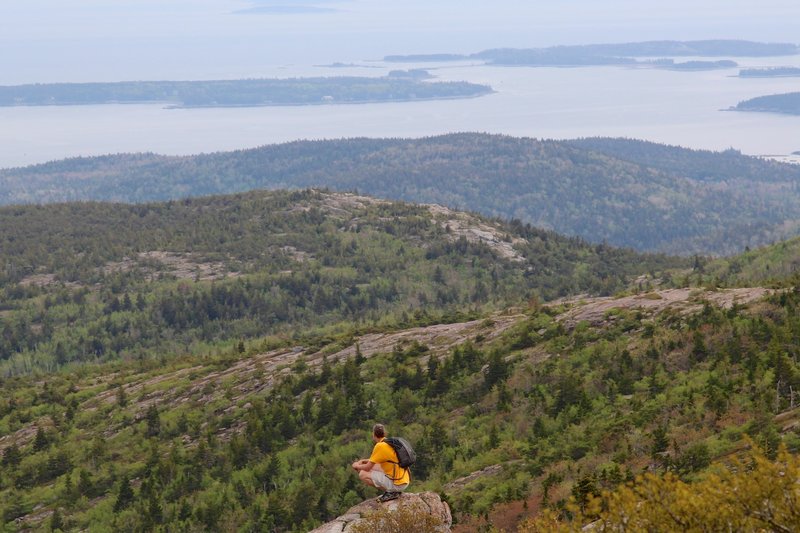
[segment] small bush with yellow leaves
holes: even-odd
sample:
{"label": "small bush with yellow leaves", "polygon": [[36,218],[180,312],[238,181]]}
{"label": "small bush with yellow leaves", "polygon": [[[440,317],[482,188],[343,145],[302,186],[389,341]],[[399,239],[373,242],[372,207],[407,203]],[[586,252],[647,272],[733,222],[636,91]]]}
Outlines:
{"label": "small bush with yellow leaves", "polygon": [[782,447],[774,460],[769,459],[760,448],[754,446],[747,453],[711,470],[696,483],[686,483],[670,472],[663,475],[647,474],[638,478],[634,483],[596,498],[582,509],[573,504],[569,510],[574,513],[572,521],[565,520],[551,511],[545,511],[538,517],[521,524],[517,533],[563,532],[580,531],[588,524],[591,532],[620,531],[697,532],[706,531],[775,531],[790,532],[800,530],[800,457],[793,455]]}

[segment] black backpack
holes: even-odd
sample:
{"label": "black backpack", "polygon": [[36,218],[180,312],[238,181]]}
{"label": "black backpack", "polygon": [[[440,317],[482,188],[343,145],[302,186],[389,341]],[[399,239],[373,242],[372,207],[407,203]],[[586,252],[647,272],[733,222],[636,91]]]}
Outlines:
{"label": "black backpack", "polygon": [[393,448],[398,458],[397,465],[404,469],[407,469],[416,462],[416,454],[409,442],[403,438],[397,437],[388,437],[383,440]]}

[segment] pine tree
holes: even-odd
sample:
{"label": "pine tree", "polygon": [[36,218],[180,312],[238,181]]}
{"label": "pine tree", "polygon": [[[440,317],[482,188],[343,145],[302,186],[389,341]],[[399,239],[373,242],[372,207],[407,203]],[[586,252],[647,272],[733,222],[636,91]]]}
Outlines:
{"label": "pine tree", "polygon": [[145,309],[146,305],[145,299],[142,293],[138,293],[136,299],[136,306],[137,310],[141,312]]}
{"label": "pine tree", "polygon": [[653,442],[651,450],[651,456],[656,459],[659,455],[667,450],[669,446],[668,429],[666,425],[658,425],[653,431]]}
{"label": "pine tree", "polygon": [[151,492],[148,500],[147,517],[149,523],[155,525],[161,524],[163,521],[163,509],[159,500],[154,491]]}
{"label": "pine tree", "polygon": [[93,496],[94,489],[90,474],[86,470],[80,469],[79,474],[77,488],[78,493],[82,496],[89,498]]}
{"label": "pine tree", "polygon": [[484,375],[486,385],[489,389],[497,383],[505,379],[508,374],[508,364],[504,359],[502,352],[496,350],[491,353],[485,376]]}
{"label": "pine tree", "polygon": [[705,360],[708,355],[708,349],[705,344],[703,336],[701,332],[696,329],[693,334],[693,345],[691,354],[693,362],[701,362]]}
{"label": "pine tree", "polygon": [[361,366],[366,360],[360,348],[360,344],[356,342],[355,349],[355,363],[357,366]]}
{"label": "pine tree", "polygon": [[128,476],[126,475],[121,480],[117,497],[113,509],[115,513],[117,513],[126,508],[131,504],[134,498],[133,490],[132,490]]}
{"label": "pine tree", "polygon": [[126,292],[123,299],[122,304],[122,310],[126,311],[130,311],[133,309],[133,305],[130,297],[128,293]]}
{"label": "pine tree", "polygon": [[63,366],[67,361],[67,354],[65,349],[63,343],[59,341],[56,345],[54,352],[54,356],[57,366]]}
{"label": "pine tree", "polygon": [[127,396],[124,389],[123,385],[119,384],[117,387],[116,397],[117,405],[121,408],[127,406]]}
{"label": "pine tree", "polygon": [[500,443],[500,439],[498,430],[496,425],[492,425],[490,429],[489,435],[488,442],[489,449],[494,449],[498,447]]}
{"label": "pine tree", "polygon": [[64,488],[62,494],[62,498],[66,505],[71,508],[75,503],[79,497],[79,493],[74,485],[72,481],[72,472],[68,472],[65,476],[65,481]]}
{"label": "pine tree", "polygon": [[54,510],[50,520],[50,531],[56,532],[57,531],[62,531],[64,528],[64,522],[60,510],[57,506]]}
{"label": "pine tree", "polygon": [[498,387],[498,394],[497,407],[498,411],[508,411],[511,405],[513,399],[513,395],[506,385],[502,381]]}
{"label": "pine tree", "polygon": [[154,437],[159,435],[160,431],[160,419],[158,410],[155,404],[151,404],[146,413],[145,418],[147,426],[146,431],[146,435],[149,437]]}
{"label": "pine tree", "polygon": [[301,415],[300,420],[301,424],[305,426],[311,422],[313,417],[312,413],[313,401],[313,397],[311,393],[307,392],[303,397],[300,412]]}
{"label": "pine tree", "polygon": [[16,468],[20,464],[22,457],[21,453],[15,442],[5,450],[3,454],[2,465],[7,467]]}
{"label": "pine tree", "polygon": [[45,431],[40,427],[38,427],[37,430],[33,445],[33,450],[36,452],[41,451],[45,449],[49,446],[49,440]]}

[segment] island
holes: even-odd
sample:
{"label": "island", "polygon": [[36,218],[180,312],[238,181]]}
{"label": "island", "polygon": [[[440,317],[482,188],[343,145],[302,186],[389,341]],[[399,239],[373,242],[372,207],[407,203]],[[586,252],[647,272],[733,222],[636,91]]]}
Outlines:
{"label": "island", "polygon": [[740,102],[730,110],[740,111],[765,112],[788,114],[793,115],[800,115],[800,92],[789,93],[761,96]]}
{"label": "island", "polygon": [[753,68],[741,69],[739,73],[739,77],[746,78],[762,78],[785,77],[796,77],[800,76],[800,68],[796,67],[771,67],[767,68]]}
{"label": "island", "polygon": [[[544,48],[516,49],[510,48],[486,50],[472,54],[393,55],[384,57],[385,62],[404,62],[408,63],[481,60],[488,64],[504,66],[569,66],[640,65],[649,63],[636,58],[669,57],[718,57],[722,56],[739,57],[757,57],[798,55],[800,51],[799,45],[788,43],[764,43],[740,40],[701,40],[699,41],[653,41],[629,43],[556,46]],[[698,70],[688,66],[680,70]]]}
{"label": "island", "polygon": [[0,86],[0,106],[41,106],[162,103],[171,108],[238,107],[376,103],[479,97],[492,93],[492,87],[465,82],[426,82],[430,76],[427,71],[414,69],[409,71],[393,71],[385,77],[321,77],[278,79],[251,79],[196,81],[134,81],[103,83],[59,83]]}
{"label": "island", "polygon": [[735,68],[739,65],[735,61],[729,60],[708,61],[696,60],[681,62],[676,62],[671,59],[665,59],[653,62],[653,66],[667,70],[684,71],[701,71]]}

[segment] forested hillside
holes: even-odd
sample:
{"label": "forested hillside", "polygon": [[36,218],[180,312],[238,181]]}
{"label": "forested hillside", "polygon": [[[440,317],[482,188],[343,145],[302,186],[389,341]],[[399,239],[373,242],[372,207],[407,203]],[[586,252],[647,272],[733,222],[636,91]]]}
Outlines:
{"label": "forested hillside", "polygon": [[347,465],[370,451],[369,430],[375,420],[413,441],[421,459],[413,469],[413,491],[438,490],[451,504],[462,531],[474,531],[488,522],[513,529],[516,521],[547,507],[560,517],[570,498],[580,504],[604,489],[613,489],[642,472],[670,472],[689,482],[718,458],[743,449],[747,435],[773,455],[782,441],[794,452],[800,449],[795,392],[800,383],[797,355],[799,295],[793,289],[766,294],[763,290],[651,291],[621,299],[582,299],[542,307],[535,303],[461,324],[436,325],[391,333],[329,336],[320,344],[270,349],[254,342],[210,356],[86,366],[76,372],[4,379],[0,411],[0,506],[6,530],[47,529],[106,531],[306,531],[374,493],[361,485]]}
{"label": "forested hillside", "polygon": [[241,151],[184,157],[169,157],[141,154],[72,159],[24,168],[0,171],[0,203],[11,204],[85,200],[140,202],[268,188],[328,187],[340,191],[354,191],[388,199],[437,203],[543,227],[596,242],[671,253],[731,254],[796,235],[800,226],[800,167],[744,156],[735,151],[707,152],[629,140],[591,139],[572,141],[549,141],[477,134],[455,134],[421,139],[361,139],[295,142]]}
{"label": "forested hillside", "polygon": [[584,292],[610,294],[628,287],[635,276],[660,277],[664,269],[691,264],[687,261],[588,244],[514,221],[503,222],[433,206],[420,206],[376,200],[367,197],[320,191],[262,192],[141,205],[82,203],[0,208],[0,371],[6,375],[120,359],[160,359],[182,353],[211,353],[270,335],[270,342],[277,345],[344,331],[389,328],[461,319],[534,298],[546,300]]}
{"label": "forested hillside", "polygon": [[[692,482],[717,460],[742,451],[750,438],[773,456],[782,442],[793,453],[800,449],[796,392],[800,384],[797,276],[786,277],[796,242],[753,251],[725,263],[650,256],[567,238],[514,221],[491,220],[441,207],[395,203],[352,194],[310,191],[260,192],[137,205],[85,203],[0,208],[2,281],[0,327],[3,354],[0,407],[0,515],[6,530],[177,531],[306,531],[373,495],[348,468],[351,461],[370,452],[369,429],[375,420],[413,441],[420,458],[413,470],[413,491],[439,491],[452,506],[460,531],[476,531],[490,524],[513,531],[521,519],[547,510],[567,528],[571,517],[592,518],[569,510],[648,471]],[[733,261],[742,262],[737,277],[730,274]],[[770,282],[767,286],[746,286],[755,278]],[[760,277],[768,263],[775,276]]]}
{"label": "forested hillside", "polygon": [[747,251],[740,255],[722,258],[698,265],[697,271],[702,273],[708,283],[728,286],[737,285],[746,285],[754,283],[771,284],[790,276],[800,270],[800,238],[796,238],[760,248]]}

